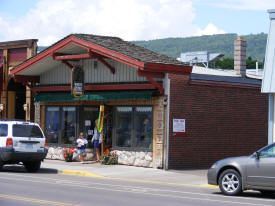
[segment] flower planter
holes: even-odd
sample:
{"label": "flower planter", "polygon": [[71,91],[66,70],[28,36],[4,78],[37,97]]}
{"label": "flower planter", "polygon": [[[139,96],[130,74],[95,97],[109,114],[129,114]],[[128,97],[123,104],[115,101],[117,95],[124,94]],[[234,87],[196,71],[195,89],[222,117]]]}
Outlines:
{"label": "flower planter", "polygon": [[70,157],[66,157],[65,160],[67,162],[72,162],[73,158],[72,156],[68,156]]}

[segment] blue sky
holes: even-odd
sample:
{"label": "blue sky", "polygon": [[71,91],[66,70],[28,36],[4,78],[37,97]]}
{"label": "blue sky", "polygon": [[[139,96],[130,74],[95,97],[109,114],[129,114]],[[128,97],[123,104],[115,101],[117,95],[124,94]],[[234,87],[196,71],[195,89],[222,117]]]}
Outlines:
{"label": "blue sky", "polygon": [[[267,34],[269,27],[269,19],[267,11],[265,8],[257,10],[255,9],[240,9],[221,7],[217,6],[214,2],[222,2],[222,0],[218,1],[210,1],[204,0],[206,1],[200,0],[202,1],[194,1],[194,5],[196,16],[194,23],[198,24],[200,27],[204,27],[210,22],[227,33],[236,33],[240,35],[244,35],[253,33],[254,34],[263,32]],[[272,8],[266,8],[271,10]],[[275,9],[275,3],[274,6]]]}
{"label": "blue sky", "polygon": [[259,0],[149,0],[53,0],[0,0],[0,41],[8,41],[21,39],[34,38],[39,39],[39,45],[49,45],[71,33],[86,33],[102,35],[117,36],[127,40],[147,40],[171,37],[182,37],[206,35],[225,33],[236,33],[240,35],[253,34],[264,32],[267,33],[269,28],[269,21],[267,9],[273,9],[274,0],[261,0],[259,5]]}

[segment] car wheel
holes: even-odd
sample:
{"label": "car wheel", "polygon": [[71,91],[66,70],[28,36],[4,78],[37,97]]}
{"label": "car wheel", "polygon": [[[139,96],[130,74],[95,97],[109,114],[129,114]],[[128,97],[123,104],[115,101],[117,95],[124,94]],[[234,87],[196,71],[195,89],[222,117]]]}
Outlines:
{"label": "car wheel", "polygon": [[40,169],[41,161],[35,161],[31,162],[24,162],[24,165],[27,171],[30,172],[36,172]]}
{"label": "car wheel", "polygon": [[274,191],[262,190],[260,190],[261,194],[264,196],[270,196],[274,194]]}
{"label": "car wheel", "polygon": [[241,193],[242,191],[242,182],[240,174],[235,170],[233,169],[228,169],[223,172],[222,173],[219,178],[219,187],[221,191],[223,194],[232,196],[233,195],[237,195]]}

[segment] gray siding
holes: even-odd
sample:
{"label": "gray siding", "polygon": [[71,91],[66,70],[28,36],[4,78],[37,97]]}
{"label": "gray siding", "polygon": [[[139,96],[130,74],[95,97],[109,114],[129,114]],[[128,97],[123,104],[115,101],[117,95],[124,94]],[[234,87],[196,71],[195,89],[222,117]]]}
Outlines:
{"label": "gray siding", "polygon": [[[107,62],[115,68],[115,74],[112,74],[108,68],[104,65],[101,62],[97,61],[97,68],[94,68],[94,60],[84,60],[80,61],[80,64],[83,65],[85,74],[85,83],[95,84],[104,83],[108,83],[131,82],[147,82],[146,78],[138,76],[136,71],[137,69],[129,66],[125,64],[108,59]],[[52,69],[44,73],[40,77],[40,85],[63,84],[70,84],[71,80],[71,73],[69,68],[63,64],[59,64],[59,66]]]}

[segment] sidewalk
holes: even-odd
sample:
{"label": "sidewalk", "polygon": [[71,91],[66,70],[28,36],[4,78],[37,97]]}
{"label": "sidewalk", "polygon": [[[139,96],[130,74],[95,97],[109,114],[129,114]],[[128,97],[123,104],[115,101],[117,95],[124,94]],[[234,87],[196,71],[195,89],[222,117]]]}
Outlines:
{"label": "sidewalk", "polygon": [[81,164],[78,162],[67,162],[59,160],[49,160],[45,159],[42,163],[41,168],[50,168],[58,170],[59,173],[74,175],[91,176],[97,178],[105,178],[120,179],[128,181],[139,181],[160,183],[180,185],[201,186],[207,186],[207,170],[170,170],[166,171],[161,169],[147,168],[130,166],[120,165],[103,165],[90,161],[85,162],[85,164]]}

